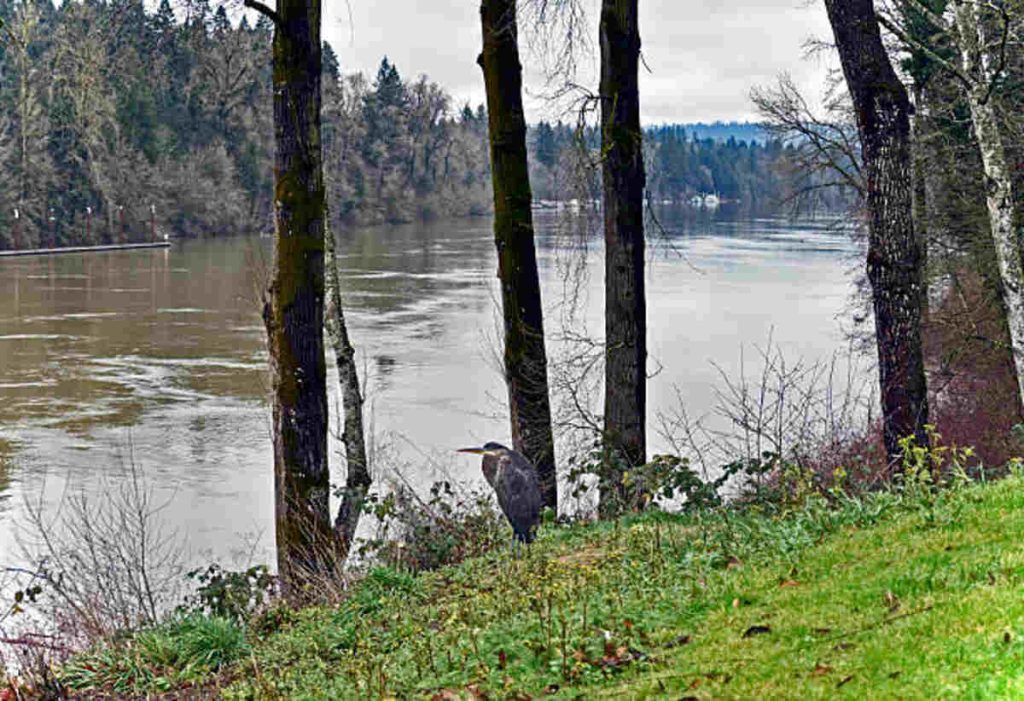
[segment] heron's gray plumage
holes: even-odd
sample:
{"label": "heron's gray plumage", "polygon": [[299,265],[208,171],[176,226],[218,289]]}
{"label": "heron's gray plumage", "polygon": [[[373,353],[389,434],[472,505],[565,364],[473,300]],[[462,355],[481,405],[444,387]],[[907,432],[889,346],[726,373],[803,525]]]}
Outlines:
{"label": "heron's gray plumage", "polygon": [[495,491],[500,508],[512,526],[516,539],[525,543],[531,543],[534,539],[542,508],[542,496],[536,470],[526,457],[518,452],[496,443],[489,443],[484,446],[485,450],[482,467],[485,478]]}

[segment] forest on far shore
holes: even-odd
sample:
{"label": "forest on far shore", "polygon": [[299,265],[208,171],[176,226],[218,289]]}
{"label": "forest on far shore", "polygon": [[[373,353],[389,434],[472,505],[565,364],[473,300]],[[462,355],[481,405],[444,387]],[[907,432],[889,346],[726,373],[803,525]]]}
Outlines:
{"label": "forest on far shore", "polygon": [[[0,194],[0,248],[14,248],[130,240],[148,237],[154,210],[156,226],[178,237],[271,229],[273,141],[269,20],[233,24],[222,5],[214,12],[206,1],[190,2],[177,15],[168,0],[149,13],[141,2],[71,3],[0,1],[0,16],[14,40],[0,43],[0,171],[8,185]],[[385,57],[376,76],[346,73],[333,50],[325,44],[322,128],[330,214],[335,223],[378,223],[490,213],[491,203],[486,113],[483,107],[458,106],[443,87],[405,66],[405,77]],[[786,178],[779,166],[787,148],[751,124],[658,126],[647,130],[645,144],[650,196],[655,201],[687,201],[697,193],[713,193],[760,211],[777,207],[787,196]],[[540,122],[530,128],[531,171],[535,200],[572,199],[566,193],[587,193],[594,183],[579,182],[580,159],[597,157],[599,134],[594,128],[577,129],[573,114],[563,123]]]}

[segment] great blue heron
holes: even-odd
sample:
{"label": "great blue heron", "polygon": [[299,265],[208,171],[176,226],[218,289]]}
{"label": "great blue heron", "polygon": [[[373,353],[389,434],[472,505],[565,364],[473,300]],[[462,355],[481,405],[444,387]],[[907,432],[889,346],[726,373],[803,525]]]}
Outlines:
{"label": "great blue heron", "polygon": [[479,448],[464,448],[457,452],[483,455],[482,470],[486,479],[495,492],[501,509],[511,525],[514,533],[514,542],[531,543],[535,538],[542,508],[542,497],[536,470],[526,457],[516,451],[494,442],[490,442]]}

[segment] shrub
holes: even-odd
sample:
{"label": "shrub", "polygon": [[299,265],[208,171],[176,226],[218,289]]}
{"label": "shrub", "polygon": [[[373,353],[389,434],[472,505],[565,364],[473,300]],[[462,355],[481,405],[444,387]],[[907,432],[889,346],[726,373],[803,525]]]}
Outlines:
{"label": "shrub", "polygon": [[29,502],[25,522],[19,524],[27,561],[38,558],[35,567],[22,573],[22,580],[13,583],[17,589],[16,608],[32,606],[48,624],[46,634],[55,634],[63,647],[74,648],[89,645],[123,631],[152,626],[181,598],[183,540],[162,522],[162,505],[158,503],[141,467],[134,460],[130,445],[122,470],[109,476],[99,499],[84,489],[68,493],[51,513],[42,500]]}
{"label": "shrub", "polygon": [[265,565],[255,566],[243,571],[232,571],[224,569],[215,563],[204,569],[194,570],[188,573],[188,577],[198,585],[194,594],[187,597],[182,611],[199,613],[240,623],[244,621],[269,601],[274,592],[275,581]]}
{"label": "shrub", "polygon": [[359,556],[374,558],[391,567],[412,572],[431,570],[483,554],[508,538],[507,526],[496,511],[489,495],[476,491],[458,492],[448,480],[433,484],[426,499],[421,498],[409,487],[399,484],[388,495],[370,494],[365,508],[379,521],[376,537],[362,541]]}
{"label": "shrub", "polygon": [[621,503],[615,504],[608,512],[613,513],[639,512],[653,506],[674,506],[684,511],[688,511],[719,506],[722,502],[720,491],[731,475],[709,481],[703,479],[692,467],[688,458],[675,455],[656,455],[648,464],[632,467],[609,463],[598,442],[585,459],[570,458],[571,468],[568,475],[568,482],[571,487],[570,496],[577,499],[591,496],[590,492],[596,489],[599,483],[609,475],[622,475],[624,487]]}
{"label": "shrub", "polygon": [[929,307],[929,319],[923,330],[927,364],[931,369],[929,378],[931,421],[950,444],[971,445],[975,450],[970,467],[1003,465],[1024,451],[1024,441],[1012,429],[1021,419],[1013,359],[1009,346],[1005,317],[997,286],[984,276],[968,269],[953,268],[941,287],[943,294]]}

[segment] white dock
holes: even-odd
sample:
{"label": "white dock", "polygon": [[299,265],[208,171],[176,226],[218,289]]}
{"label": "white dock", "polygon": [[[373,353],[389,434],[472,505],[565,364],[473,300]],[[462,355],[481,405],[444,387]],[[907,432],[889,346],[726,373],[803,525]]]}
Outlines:
{"label": "white dock", "polygon": [[171,244],[168,240],[158,242],[114,244],[87,246],[70,246],[66,247],[0,251],[0,258],[10,257],[53,255],[79,253],[106,252],[145,249],[170,248]]}

